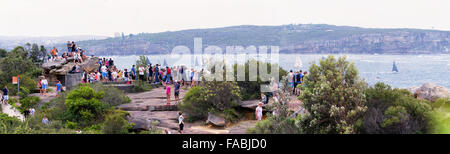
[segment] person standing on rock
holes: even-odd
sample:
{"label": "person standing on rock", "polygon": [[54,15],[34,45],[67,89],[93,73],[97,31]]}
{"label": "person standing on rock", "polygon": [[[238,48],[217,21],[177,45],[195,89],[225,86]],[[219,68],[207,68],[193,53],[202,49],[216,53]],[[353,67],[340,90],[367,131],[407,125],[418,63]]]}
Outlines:
{"label": "person standing on rock", "polygon": [[46,93],[47,89],[48,82],[44,76],[41,82],[42,86],[43,94],[45,96],[47,92]]}
{"label": "person standing on rock", "polygon": [[166,90],[167,104],[165,105],[170,105],[170,99],[171,89],[170,85],[166,85]]}
{"label": "person standing on rock", "polygon": [[175,81],[174,86],[174,95],[176,102],[177,104],[179,100],[179,96],[180,86],[181,86],[179,81]]}
{"label": "person standing on rock", "polygon": [[139,73],[139,79],[142,81],[146,81],[144,80],[145,78],[144,77],[145,73],[145,69],[141,64],[138,69]]}
{"label": "person standing on rock", "polygon": [[263,104],[264,103],[260,102],[259,101],[258,106],[255,111],[255,115],[257,120],[260,121],[262,120],[263,112],[262,114],[263,110],[262,108]]}
{"label": "person standing on rock", "polygon": [[62,90],[62,85],[60,81],[58,81],[56,85],[57,89],[57,92],[56,96],[59,96]]}
{"label": "person standing on rock", "polygon": [[179,130],[180,128],[179,133],[182,134],[183,134],[184,122],[184,118],[182,114],[184,113],[180,112],[179,113],[178,121],[179,123]]}
{"label": "person standing on rock", "polygon": [[7,104],[8,102],[8,90],[6,84],[2,90],[3,94],[3,98],[1,99],[3,99],[3,103]]}
{"label": "person standing on rock", "polygon": [[68,55],[69,56],[71,56],[72,52],[72,44],[69,42],[71,41],[67,41]]}
{"label": "person standing on rock", "polygon": [[134,83],[134,81],[136,78],[136,72],[135,65],[132,65],[131,72],[131,82]]}

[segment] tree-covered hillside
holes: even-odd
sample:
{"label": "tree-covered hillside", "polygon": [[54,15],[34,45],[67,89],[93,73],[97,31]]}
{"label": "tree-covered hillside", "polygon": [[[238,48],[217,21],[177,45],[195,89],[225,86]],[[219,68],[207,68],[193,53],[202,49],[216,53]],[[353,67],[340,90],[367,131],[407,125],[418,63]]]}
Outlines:
{"label": "tree-covered hillside", "polygon": [[[194,38],[197,37],[202,38],[204,48],[210,45],[215,45],[221,47],[225,50],[225,46],[231,46],[238,45],[246,47],[250,45],[258,46],[263,45],[270,45],[280,46],[280,53],[380,53],[402,54],[433,53],[450,53],[450,31],[444,31],[427,30],[411,29],[375,29],[344,26],[338,26],[318,24],[302,24],[298,25],[268,26],[249,26],[249,25],[220,28],[202,29],[196,29],[170,32],[132,34],[120,37],[111,38],[100,40],[90,40],[77,42],[81,47],[87,49],[89,54],[98,55],[120,55],[169,53],[176,46],[181,45],[188,46],[193,52]],[[57,46],[61,49],[65,49],[64,44]]]}

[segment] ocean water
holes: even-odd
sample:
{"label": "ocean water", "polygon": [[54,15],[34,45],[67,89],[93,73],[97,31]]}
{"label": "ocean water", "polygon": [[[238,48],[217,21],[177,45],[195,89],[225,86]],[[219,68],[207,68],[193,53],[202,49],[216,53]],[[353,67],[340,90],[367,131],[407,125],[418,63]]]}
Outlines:
{"label": "ocean water", "polygon": [[[450,90],[450,54],[432,55],[374,55],[338,54],[334,57],[346,56],[349,61],[353,62],[358,69],[359,74],[370,86],[378,82],[384,82],[396,88],[406,88],[414,86],[419,86],[427,82],[434,83],[446,87]],[[288,71],[291,70],[304,70],[308,71],[309,66],[313,63],[318,64],[322,58],[326,58],[329,54],[280,54],[278,59],[281,67]],[[183,56],[163,55],[147,55],[147,56],[152,64],[158,63],[163,64],[165,59],[169,66],[178,65],[182,64],[188,66],[195,66],[195,63],[201,66],[204,61],[206,64],[210,57],[204,55],[203,62],[200,55],[187,55]],[[113,58],[119,69],[130,68],[136,61],[139,57],[139,55],[130,55],[128,56],[105,56],[105,58]],[[259,60],[267,61],[267,58],[259,57],[255,55],[251,55],[247,57],[240,56],[232,57],[223,57],[228,64],[233,63],[241,63],[245,62],[245,59],[255,59],[260,58]],[[393,63],[395,61],[399,72],[392,72]],[[222,58],[215,56],[216,60]]]}

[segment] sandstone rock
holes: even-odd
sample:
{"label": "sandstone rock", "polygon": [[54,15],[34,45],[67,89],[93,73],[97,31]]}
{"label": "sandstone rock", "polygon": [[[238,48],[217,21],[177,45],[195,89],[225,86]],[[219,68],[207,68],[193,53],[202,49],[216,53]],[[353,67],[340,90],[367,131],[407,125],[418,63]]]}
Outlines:
{"label": "sandstone rock", "polygon": [[240,107],[248,109],[255,110],[258,105],[258,103],[261,101],[257,100],[251,100],[247,101],[240,101],[238,104]]}
{"label": "sandstone rock", "polygon": [[[47,79],[49,83],[49,85],[56,85],[57,81],[61,81],[61,82],[65,87],[66,85],[66,76],[75,64],[73,61],[73,57],[69,57],[66,61],[65,59],[57,60],[45,63],[41,66],[44,75]],[[79,71],[85,70],[89,73],[94,71],[98,69],[99,65],[97,62],[98,62],[99,58],[95,57],[86,57],[86,59],[80,65],[81,69],[83,69]]]}
{"label": "sandstone rock", "polygon": [[126,111],[148,111],[149,108],[147,107],[149,106],[137,104],[135,103],[131,103],[133,104],[123,104],[118,107],[120,109]]}
{"label": "sandstone rock", "polygon": [[215,126],[222,127],[224,127],[226,125],[225,120],[224,118],[217,116],[211,113],[208,113],[208,118],[206,122],[207,124],[211,124]]}
{"label": "sandstone rock", "polygon": [[[415,95],[417,95],[418,98],[426,99],[431,101],[435,101],[437,99],[446,97],[450,97],[450,93],[447,88],[434,84],[430,83],[426,83],[421,86],[422,87],[415,89],[413,86],[411,89]],[[409,87],[408,90],[410,90]]]}

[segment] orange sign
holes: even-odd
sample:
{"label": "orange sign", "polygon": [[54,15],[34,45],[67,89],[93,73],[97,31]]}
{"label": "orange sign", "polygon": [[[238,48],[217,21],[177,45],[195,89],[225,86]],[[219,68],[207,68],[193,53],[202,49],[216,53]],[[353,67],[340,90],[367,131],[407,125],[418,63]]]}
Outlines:
{"label": "orange sign", "polygon": [[18,82],[18,77],[12,77],[12,82],[13,84],[17,84]]}

